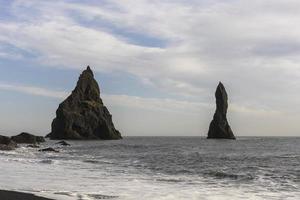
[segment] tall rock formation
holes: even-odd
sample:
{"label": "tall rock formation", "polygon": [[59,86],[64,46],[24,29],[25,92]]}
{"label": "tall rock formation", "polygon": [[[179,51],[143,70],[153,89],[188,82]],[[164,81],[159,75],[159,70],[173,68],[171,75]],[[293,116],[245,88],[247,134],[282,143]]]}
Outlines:
{"label": "tall rock formation", "polygon": [[219,82],[219,84],[217,88],[215,93],[216,101],[216,110],[212,121],[210,124],[209,128],[208,137],[206,138],[225,139],[235,139],[235,137],[228,123],[226,115],[227,115],[228,103],[228,97],[225,88],[221,82]]}
{"label": "tall rock formation", "polygon": [[100,97],[100,90],[98,85],[95,79],[92,71],[89,66],[84,70],[80,76],[75,89],[73,90],[71,95],[65,100],[60,104],[56,112],[56,117],[52,123],[52,132],[47,136],[51,139],[101,139],[105,140],[114,139],[122,139],[120,132],[116,130],[112,121],[112,117],[108,110],[104,105]]}

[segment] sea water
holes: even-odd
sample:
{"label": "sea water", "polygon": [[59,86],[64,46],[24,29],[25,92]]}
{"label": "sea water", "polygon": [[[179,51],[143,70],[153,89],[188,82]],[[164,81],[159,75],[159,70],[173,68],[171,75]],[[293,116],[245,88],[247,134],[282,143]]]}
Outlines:
{"label": "sea water", "polygon": [[58,141],[51,141],[41,144],[41,147],[56,147],[60,153],[48,152],[40,152],[36,149],[23,146],[13,151],[0,151],[0,189],[27,192],[59,200],[86,200],[105,199],[128,200],[157,200],[196,199],[211,200],[220,199],[225,200],[246,199],[261,200],[259,199],[277,200],[300,199],[300,138],[275,138],[243,137],[236,140],[209,140],[199,137],[126,137],[122,140],[108,141],[68,141],[72,146],[62,147],[54,143]]}

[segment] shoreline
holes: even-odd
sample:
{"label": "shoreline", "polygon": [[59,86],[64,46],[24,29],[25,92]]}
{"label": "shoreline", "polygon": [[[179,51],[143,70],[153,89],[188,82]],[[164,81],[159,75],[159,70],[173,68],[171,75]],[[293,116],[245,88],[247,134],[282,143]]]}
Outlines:
{"label": "shoreline", "polygon": [[0,199],[7,200],[53,200],[55,199],[51,199],[34,195],[35,194],[20,192],[5,190],[0,190]]}

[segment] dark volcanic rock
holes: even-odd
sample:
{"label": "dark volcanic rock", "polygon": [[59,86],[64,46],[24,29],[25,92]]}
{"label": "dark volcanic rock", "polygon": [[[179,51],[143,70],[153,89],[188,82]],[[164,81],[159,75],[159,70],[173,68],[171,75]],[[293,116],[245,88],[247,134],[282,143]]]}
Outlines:
{"label": "dark volcanic rock", "polygon": [[4,136],[1,136],[0,134],[0,150],[14,150],[17,146],[17,144],[8,137]]}
{"label": "dark volcanic rock", "polygon": [[225,88],[221,82],[220,82],[218,86],[215,94],[216,100],[216,110],[212,121],[209,128],[208,137],[206,138],[225,139],[235,139],[235,137],[228,123],[226,115],[227,115],[228,103],[228,99],[227,94]]}
{"label": "dark volcanic rock", "polygon": [[4,144],[7,145],[12,142],[10,138],[9,137],[0,135],[0,144]]}
{"label": "dark volcanic rock", "polygon": [[37,136],[24,132],[20,133],[19,135],[13,136],[11,138],[14,142],[19,143],[24,143],[33,144],[38,143],[45,142],[45,141],[44,137],[40,136]]}
{"label": "dark volcanic rock", "polygon": [[84,70],[80,76],[75,89],[73,90],[71,95],[65,100],[60,104],[56,112],[56,117],[52,123],[52,131],[48,136],[52,139],[122,139],[120,132],[116,130],[112,121],[112,117],[108,110],[104,105],[100,97],[100,90],[98,85],[95,79],[92,71],[89,66]]}
{"label": "dark volcanic rock", "polygon": [[50,147],[48,148],[38,150],[41,152],[59,152],[59,151],[54,149]]}
{"label": "dark volcanic rock", "polygon": [[36,136],[36,140],[38,143],[42,143],[45,142],[45,138],[42,136]]}
{"label": "dark volcanic rock", "polygon": [[70,144],[64,141],[61,141],[56,143],[57,144],[59,144],[63,146],[70,146]]}

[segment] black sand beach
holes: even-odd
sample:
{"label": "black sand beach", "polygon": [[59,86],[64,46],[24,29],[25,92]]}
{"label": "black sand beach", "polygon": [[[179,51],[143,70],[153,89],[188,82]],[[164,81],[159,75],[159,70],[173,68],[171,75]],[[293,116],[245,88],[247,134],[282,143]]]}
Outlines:
{"label": "black sand beach", "polygon": [[52,200],[47,198],[41,197],[39,197],[32,194],[19,192],[10,191],[0,190],[0,199],[3,200]]}

